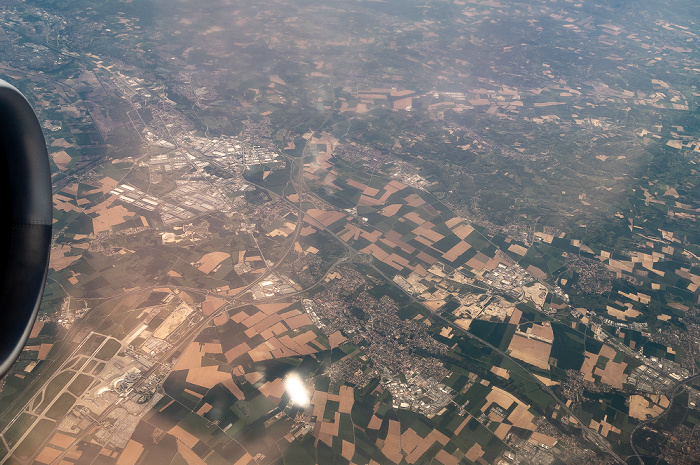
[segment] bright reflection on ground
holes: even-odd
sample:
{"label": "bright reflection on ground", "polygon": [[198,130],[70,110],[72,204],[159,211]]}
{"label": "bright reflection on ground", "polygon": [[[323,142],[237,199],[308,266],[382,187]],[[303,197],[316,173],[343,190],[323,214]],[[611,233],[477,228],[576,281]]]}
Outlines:
{"label": "bright reflection on ground", "polygon": [[288,392],[293,403],[301,407],[305,407],[309,405],[310,400],[307,391],[300,378],[297,373],[291,373],[286,377],[285,384],[286,391]]}

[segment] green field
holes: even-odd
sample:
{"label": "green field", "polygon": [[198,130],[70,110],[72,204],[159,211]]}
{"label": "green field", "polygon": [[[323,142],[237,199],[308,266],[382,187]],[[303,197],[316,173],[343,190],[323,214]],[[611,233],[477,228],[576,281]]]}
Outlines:
{"label": "green field", "polygon": [[76,398],[69,393],[65,392],[59,396],[54,403],[48,410],[45,415],[51,419],[58,420],[62,418],[72,407],[75,402]]}
{"label": "green field", "polygon": [[121,343],[114,339],[109,339],[95,355],[95,358],[106,361],[110,360],[118,351],[121,347]]}
{"label": "green field", "polygon": [[44,399],[38,408],[36,413],[42,413],[47,406],[51,403],[58,394],[67,384],[76,372],[70,371],[64,371],[55,377],[47,384],[44,395]]}
{"label": "green field", "polygon": [[9,429],[5,432],[4,437],[5,440],[10,447],[14,446],[20,438],[27,430],[31,424],[37,417],[33,415],[23,412],[15,421]]}
{"label": "green field", "polygon": [[54,421],[42,419],[37,424],[32,431],[18,447],[15,452],[15,457],[25,459],[38,451],[40,447],[54,429],[56,425]]}
{"label": "green field", "polygon": [[78,398],[91,383],[93,379],[92,377],[81,373],[70,385],[67,390]]}

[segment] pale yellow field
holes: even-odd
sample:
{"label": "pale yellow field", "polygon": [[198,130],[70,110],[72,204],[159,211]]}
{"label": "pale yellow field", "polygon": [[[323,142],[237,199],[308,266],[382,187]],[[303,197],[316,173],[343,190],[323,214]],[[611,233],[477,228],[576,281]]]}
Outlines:
{"label": "pale yellow field", "polygon": [[518,334],[514,335],[508,348],[512,352],[509,354],[513,357],[543,369],[549,369],[549,359],[552,346],[544,342],[534,339],[529,339]]}

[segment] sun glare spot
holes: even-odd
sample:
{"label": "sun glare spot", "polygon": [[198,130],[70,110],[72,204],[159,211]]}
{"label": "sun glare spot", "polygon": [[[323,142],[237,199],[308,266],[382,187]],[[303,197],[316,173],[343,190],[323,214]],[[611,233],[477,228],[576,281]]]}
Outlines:
{"label": "sun glare spot", "polygon": [[310,401],[307,391],[300,378],[297,374],[293,373],[288,375],[285,381],[285,385],[287,392],[288,392],[293,403],[299,406],[304,407],[308,406]]}

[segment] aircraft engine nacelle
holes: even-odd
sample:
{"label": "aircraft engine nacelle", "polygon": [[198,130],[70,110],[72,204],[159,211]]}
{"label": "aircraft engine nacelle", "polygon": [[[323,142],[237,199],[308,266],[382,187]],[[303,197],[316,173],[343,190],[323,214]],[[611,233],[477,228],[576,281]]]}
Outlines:
{"label": "aircraft engine nacelle", "polygon": [[0,376],[4,376],[19,356],[28,338],[37,315],[43,293],[47,275],[52,233],[52,194],[51,175],[46,146],[40,125],[30,105],[17,89],[0,79],[0,173],[0,208],[2,215],[0,222],[7,235],[0,246]]}

